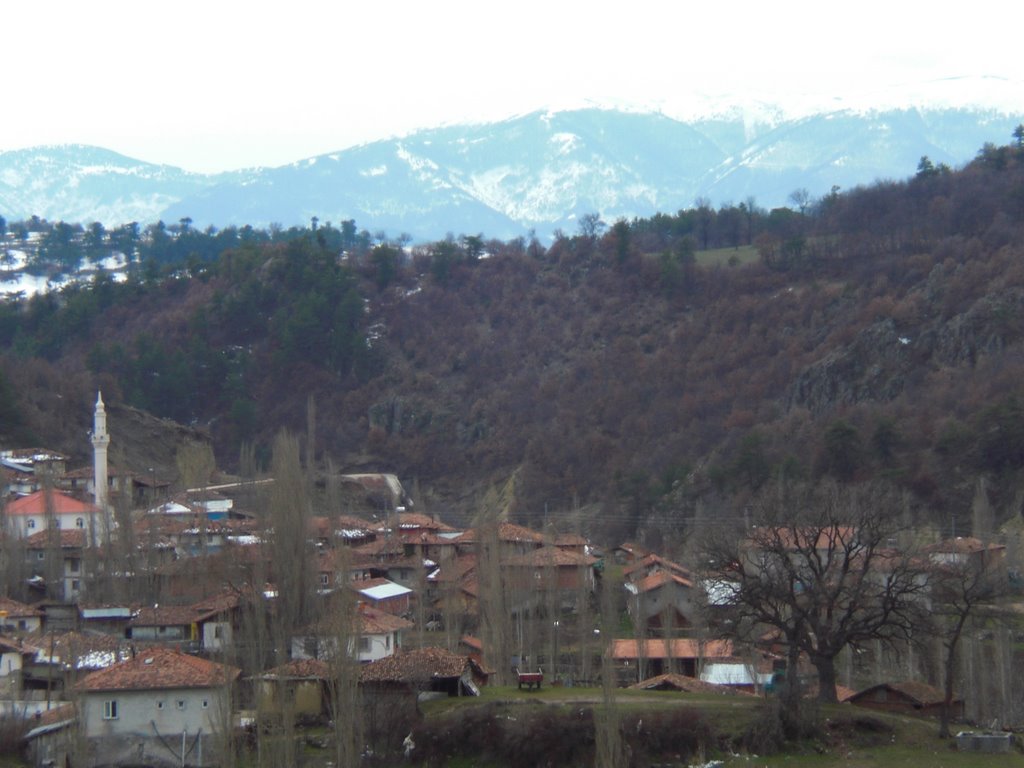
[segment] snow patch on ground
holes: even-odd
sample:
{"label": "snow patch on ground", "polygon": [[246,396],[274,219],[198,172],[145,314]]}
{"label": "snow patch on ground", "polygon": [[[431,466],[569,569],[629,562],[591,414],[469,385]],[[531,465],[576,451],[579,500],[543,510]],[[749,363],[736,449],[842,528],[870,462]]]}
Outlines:
{"label": "snow patch on ground", "polygon": [[557,147],[558,154],[563,155],[567,154],[580,147],[580,138],[575,134],[567,132],[560,132],[552,135],[549,141]]}
{"label": "snow patch on ground", "polygon": [[397,157],[407,163],[413,171],[421,171],[426,170],[435,171],[439,170],[439,166],[430,159],[417,156],[408,151],[403,145],[399,144],[396,150]]}

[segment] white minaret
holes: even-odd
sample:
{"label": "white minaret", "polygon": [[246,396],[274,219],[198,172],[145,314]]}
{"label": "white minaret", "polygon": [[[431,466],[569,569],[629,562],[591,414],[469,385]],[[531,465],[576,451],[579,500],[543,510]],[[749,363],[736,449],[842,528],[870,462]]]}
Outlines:
{"label": "white minaret", "polygon": [[108,476],[107,453],[110,440],[107,432],[105,408],[100,391],[98,394],[94,417],[94,426],[91,440],[94,450],[94,498],[96,506],[103,510],[107,507]]}

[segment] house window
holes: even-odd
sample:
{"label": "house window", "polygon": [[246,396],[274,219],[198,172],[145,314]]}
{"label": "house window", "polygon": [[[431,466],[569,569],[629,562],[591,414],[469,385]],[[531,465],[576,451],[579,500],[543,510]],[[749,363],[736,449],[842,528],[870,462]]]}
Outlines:
{"label": "house window", "polygon": [[54,527],[59,530],[61,526],[61,522],[60,518],[54,518]]}
{"label": "house window", "polygon": [[29,518],[27,522],[27,528],[30,529],[35,529],[36,525],[36,523],[35,519],[34,519]]}
{"label": "house window", "polygon": [[118,719],[118,704],[117,700],[107,700],[103,702],[103,719],[110,720]]}
{"label": "house window", "polygon": [[359,648],[360,652],[366,652],[370,651],[370,639],[362,635],[359,639]]}
{"label": "house window", "polygon": [[202,708],[206,710],[209,706],[209,702],[207,699],[203,699],[202,702]]}
{"label": "house window", "polygon": [[176,700],[176,709],[179,710],[185,710],[186,706],[186,701],[184,700]]}
{"label": "house window", "polygon": [[391,645],[391,635],[389,634],[385,636],[385,648],[390,651]]}
{"label": "house window", "polygon": [[213,638],[218,639],[223,639],[224,634],[223,630],[223,626],[219,624],[214,626]]}
{"label": "house window", "polygon": [[320,573],[319,575],[320,585],[323,587],[327,587],[329,584],[329,573]]}
{"label": "house window", "polygon": [[77,517],[75,523],[76,527],[80,529],[84,528],[84,519],[81,517]]}
{"label": "house window", "polygon": [[76,592],[77,593],[80,589],[80,581],[76,579],[71,581],[71,588],[72,592]]}
{"label": "house window", "polygon": [[41,561],[45,559],[45,552],[41,550],[36,552],[36,556],[37,560]]}
{"label": "house window", "polygon": [[27,628],[27,624],[26,620],[21,619],[17,621],[17,625],[19,630],[26,630]]}
{"label": "house window", "polygon": [[80,562],[78,558],[74,558],[67,560],[70,573],[78,573],[80,566]]}
{"label": "house window", "polygon": [[164,708],[164,701],[160,700],[162,701],[157,701],[156,705],[158,710],[163,710]]}

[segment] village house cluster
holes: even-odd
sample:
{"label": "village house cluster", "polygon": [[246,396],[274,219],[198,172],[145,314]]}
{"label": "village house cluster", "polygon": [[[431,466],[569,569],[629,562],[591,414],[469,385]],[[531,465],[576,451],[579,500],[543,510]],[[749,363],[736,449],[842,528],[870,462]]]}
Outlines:
{"label": "village house cluster", "polygon": [[[337,612],[328,606],[269,652],[257,640],[281,613],[281,592],[295,564],[275,561],[271,529],[244,503],[252,499],[254,483],[228,483],[171,493],[171,484],[154,472],[135,474],[107,464],[106,408],[98,397],[92,435],[94,467],[68,470],[68,457],[49,450],[1,450],[4,499],[4,572],[20,578],[5,589],[25,599],[0,598],[0,694],[6,713],[26,718],[25,746],[37,765],[59,765],[73,752],[77,764],[216,765],[223,741],[269,711],[313,718],[329,715],[340,657],[356,664],[357,704],[369,720],[390,722],[424,695],[474,695],[490,680],[526,680],[535,685],[588,685],[609,674],[618,686],[759,693],[770,690],[786,660],[777,638],[741,648],[717,629],[716,609],[728,602],[728,573],[710,578],[632,542],[600,550],[579,534],[537,531],[506,521],[462,529],[409,509],[404,489],[394,475],[345,475],[341,482],[380,503],[381,514],[365,516],[342,512],[309,518],[302,542],[313,601],[347,606],[349,621],[339,633]],[[928,710],[940,695],[931,686],[896,682],[840,695],[873,706]],[[999,567],[1004,548],[968,538],[935,545],[928,554],[938,563],[974,561],[981,568]],[[603,637],[597,596],[603,581],[632,627],[628,637]],[[498,611],[504,631],[490,629]]]}

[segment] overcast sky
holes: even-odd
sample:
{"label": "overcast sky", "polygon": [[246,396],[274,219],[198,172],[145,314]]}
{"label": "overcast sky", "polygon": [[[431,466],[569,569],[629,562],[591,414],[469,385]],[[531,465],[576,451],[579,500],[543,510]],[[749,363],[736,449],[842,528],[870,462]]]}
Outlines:
{"label": "overcast sky", "polygon": [[797,110],[813,105],[859,105],[923,86],[941,95],[950,84],[950,101],[979,95],[978,81],[947,79],[983,77],[1005,97],[1008,80],[1024,112],[1024,59],[1019,50],[1021,12],[1011,3],[976,0],[972,3],[862,2],[701,2],[632,0],[628,2],[486,1],[351,2],[184,0],[174,3],[105,0],[31,3],[15,0],[2,13],[3,108],[0,112],[0,151],[42,144],[79,143],[99,145],[136,158],[205,172],[284,163],[421,128],[460,122],[494,120],[539,109],[589,105],[655,109],[682,118],[733,97],[745,102],[773,102]]}

